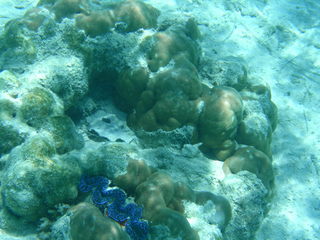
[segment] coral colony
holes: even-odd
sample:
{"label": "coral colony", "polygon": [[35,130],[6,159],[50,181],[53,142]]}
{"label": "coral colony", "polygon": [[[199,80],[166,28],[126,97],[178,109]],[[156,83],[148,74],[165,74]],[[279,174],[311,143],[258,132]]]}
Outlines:
{"label": "coral colony", "polygon": [[80,181],[79,188],[80,192],[89,192],[93,191],[92,196],[92,200],[95,205],[104,213],[110,218],[117,222],[121,225],[125,227],[126,232],[128,233],[132,240],[143,240],[147,239],[148,229],[148,222],[141,220],[142,214],[142,207],[138,206],[137,204],[133,203],[126,204],[126,196],[125,192],[118,188],[109,188],[108,190],[109,181],[107,178],[100,176],[93,177],[83,176]]}
{"label": "coral colony", "polygon": [[[0,133],[1,229],[11,228],[14,233],[28,232],[29,223],[35,224],[57,205],[64,203],[74,203],[78,198],[78,190],[91,194],[93,204],[82,202],[72,207],[68,213],[57,220],[47,234],[51,234],[50,239],[61,240],[58,236],[69,236],[69,240],[121,240],[130,238],[134,240],[157,239],[181,239],[185,240],[222,239],[211,235],[213,222],[217,227],[220,235],[225,234],[228,239],[252,239],[267,209],[267,200],[272,197],[274,182],[271,146],[272,134],[277,124],[277,108],[272,101],[270,88],[248,75],[245,65],[239,58],[215,59],[221,54],[213,54],[213,60],[206,52],[216,52],[210,38],[201,44],[202,38],[198,26],[197,19],[186,15],[171,17],[171,13],[160,16],[160,10],[140,0],[99,1],[87,0],[40,0],[36,7],[28,10],[24,16],[7,22],[0,34]],[[88,119],[96,120],[98,111],[114,114],[120,110],[128,117],[117,120],[121,126],[128,125],[132,137],[136,132],[137,142],[120,138],[122,143],[92,128]],[[187,207],[193,203],[204,209],[209,200],[215,205],[208,212],[214,220],[210,221],[194,210],[190,217],[199,217],[204,224],[189,223]],[[214,185],[219,178],[211,170],[217,163],[210,160],[224,161],[222,168],[225,174],[240,180]],[[99,176],[80,178],[82,172],[108,176],[118,188],[109,187],[109,179]],[[134,203],[129,203],[126,193],[134,195],[136,203],[144,207],[143,217],[149,221],[142,220],[142,208]],[[69,233],[60,224],[67,217],[70,221]],[[225,194],[227,198],[211,193],[214,188]],[[159,144],[150,144],[150,137],[159,139]],[[16,217],[27,224],[23,226],[15,222]],[[171,148],[171,138],[180,148]],[[140,161],[127,158],[135,154]],[[241,171],[248,171],[257,176],[251,176]],[[250,194],[237,188],[250,189]],[[208,190],[201,193],[192,189]],[[123,173],[127,165],[127,174],[117,175]]]}

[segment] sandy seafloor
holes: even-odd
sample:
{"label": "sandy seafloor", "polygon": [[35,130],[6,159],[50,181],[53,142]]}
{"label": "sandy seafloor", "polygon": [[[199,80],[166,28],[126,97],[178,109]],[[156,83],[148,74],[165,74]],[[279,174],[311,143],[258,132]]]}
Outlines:
{"label": "sandy seafloor", "polygon": [[[279,110],[279,121],[278,126],[273,136],[273,166],[275,173],[275,193],[270,210],[256,234],[256,240],[311,240],[320,239],[320,133],[319,129],[320,83],[320,2],[316,0],[221,0],[166,0],[147,0],[154,6],[161,9],[162,15],[172,17],[176,14],[182,14],[195,17],[200,25],[203,38],[201,43],[203,52],[206,56],[221,57],[230,56],[241,57],[246,61],[250,77],[266,82],[271,86],[272,98]],[[36,4],[37,0],[0,0],[0,32],[8,19],[19,17],[30,7]]]}

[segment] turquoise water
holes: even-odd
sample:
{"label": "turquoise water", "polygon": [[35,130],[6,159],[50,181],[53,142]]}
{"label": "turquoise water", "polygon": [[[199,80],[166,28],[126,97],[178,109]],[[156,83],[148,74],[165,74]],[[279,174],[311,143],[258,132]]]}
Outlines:
{"label": "turquoise water", "polygon": [[28,1],[0,0],[0,238],[5,239],[111,240],[124,239],[243,240],[320,239],[319,147],[320,137],[317,121],[319,114],[320,51],[319,4],[315,1],[248,1],[172,0],[168,1],[52,0]]}

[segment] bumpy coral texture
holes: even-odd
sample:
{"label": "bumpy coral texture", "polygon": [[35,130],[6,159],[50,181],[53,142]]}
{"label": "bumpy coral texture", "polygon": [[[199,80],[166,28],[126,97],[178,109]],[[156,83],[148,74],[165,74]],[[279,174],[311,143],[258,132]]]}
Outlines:
{"label": "bumpy coral texture", "polygon": [[84,30],[89,36],[93,37],[104,34],[110,31],[113,26],[115,21],[111,11],[109,10],[103,10],[105,11],[95,12],[89,15],[83,14],[78,14],[76,17],[76,24],[79,28]]}
{"label": "bumpy coral texture", "polygon": [[19,145],[24,141],[25,136],[21,134],[20,135],[19,129],[16,128],[11,122],[6,120],[2,120],[1,122],[0,120],[0,157],[1,155],[1,154],[5,154],[10,152],[10,150]]}
{"label": "bumpy coral texture", "polygon": [[42,24],[43,24],[46,19],[46,18],[45,14],[43,10],[38,8],[30,8],[25,14],[22,20],[22,21],[26,26],[29,30],[33,31],[37,31]]}
{"label": "bumpy coral texture", "polygon": [[80,176],[80,170],[74,159],[60,158],[55,156],[55,150],[53,140],[48,136],[38,136],[30,139],[20,146],[15,148],[8,157],[7,162],[7,168],[2,186],[2,195],[5,208],[9,210],[15,215],[30,221],[34,221],[47,214],[47,210],[57,204],[63,202],[67,202],[73,199],[77,196],[77,182]]}
{"label": "bumpy coral texture", "polygon": [[277,124],[277,108],[271,100],[271,93],[269,88],[265,86],[260,85],[256,85],[249,88],[245,89],[240,92],[244,103],[244,119],[240,124],[236,138],[238,142],[244,144],[253,146],[266,154],[270,157],[272,155],[270,147],[271,143],[272,133],[275,129]]}
{"label": "bumpy coral texture", "polygon": [[76,25],[80,28],[84,30],[89,36],[93,37],[104,34],[108,32],[113,28],[116,27],[115,24],[121,22],[124,26],[120,30],[124,32],[132,32],[137,30],[141,28],[147,29],[156,27],[157,23],[157,19],[160,14],[159,10],[152,7],[152,6],[141,1],[133,0],[128,0],[120,2],[108,4],[106,8],[102,10],[90,12],[81,13],[80,8],[73,11],[75,14],[76,10],[81,14],[76,15]]}
{"label": "bumpy coral texture", "polygon": [[214,150],[216,155],[221,159],[224,159],[232,154],[235,147],[235,143],[234,139],[237,131],[238,126],[242,119],[243,107],[242,101],[240,95],[233,88],[227,87],[213,87],[209,94],[203,97],[204,104],[204,108],[200,115],[199,124],[199,139],[204,145],[204,146]]}
{"label": "bumpy coral texture", "polygon": [[[216,158],[223,160],[232,155],[236,148],[235,136],[243,117],[243,105],[241,97],[237,91],[230,87],[214,87],[210,89],[200,81],[197,68],[199,60],[200,51],[196,41],[196,36],[192,37],[187,28],[195,25],[191,19],[185,26],[175,27],[170,27],[163,32],[159,32],[147,38],[142,44],[146,49],[146,61],[149,69],[133,69],[123,71],[115,82],[117,96],[116,101],[121,108],[129,113],[128,124],[135,129],[142,129],[146,131],[155,131],[159,129],[168,131],[188,125],[195,126],[193,141],[202,143],[202,150],[212,152]],[[131,90],[132,95],[125,96],[127,88]],[[125,104],[126,100],[131,100],[129,104]]]}
{"label": "bumpy coral texture", "polygon": [[149,81],[147,89],[143,92],[142,92],[140,100],[136,103],[136,111],[129,116],[129,124],[135,128],[142,128],[147,131],[154,131],[158,129],[171,130],[181,127],[188,124],[195,124],[198,118],[197,101],[202,91],[202,87],[197,76],[196,70],[193,68],[185,68],[184,66],[189,64],[184,59],[180,59],[180,61],[175,64],[173,68],[158,74],[154,78]]}
{"label": "bumpy coral texture", "polygon": [[39,127],[49,116],[54,114],[54,110],[53,108],[54,104],[54,100],[52,94],[47,90],[43,88],[36,87],[36,88],[30,90],[21,98],[22,104],[20,108],[19,114],[24,121],[28,124],[34,127]]}
{"label": "bumpy coral texture", "polygon": [[193,64],[197,67],[199,60],[199,49],[195,41],[188,37],[184,31],[184,29],[172,29],[174,30],[168,29],[168,30],[154,34],[151,38],[147,38],[146,41],[150,41],[154,43],[151,49],[147,54],[147,61],[149,69],[153,72],[157,72],[159,68],[165,66],[174,58],[179,55],[184,57]]}
{"label": "bumpy coral texture", "polygon": [[157,225],[165,225],[170,231],[172,236],[176,237],[180,236],[184,239],[198,239],[198,235],[191,227],[186,219],[183,215],[184,209],[182,202],[182,200],[186,200],[194,202],[198,204],[203,204],[208,201],[212,201],[216,206],[215,223],[221,227],[221,231],[227,225],[231,217],[231,210],[230,205],[225,198],[210,193],[196,192],[189,188],[186,184],[178,182],[175,183],[171,177],[162,171],[157,171],[149,167],[142,161],[130,160],[128,164],[127,173],[119,176],[114,179],[114,183],[128,192],[134,195],[136,203],[143,205],[144,207],[143,215],[145,219],[149,220],[151,224],[151,228]]}
{"label": "bumpy coral texture", "polygon": [[267,189],[271,189],[273,185],[274,177],[272,168],[272,164],[270,158],[262,152],[258,150],[253,147],[244,147],[236,151],[234,155],[226,159],[223,165],[223,170],[227,173],[237,173],[241,171],[246,170],[253,173],[260,179]]}
{"label": "bumpy coral texture", "polygon": [[1,51],[0,60],[0,69],[10,69],[20,68],[35,61],[37,53],[36,47],[34,41],[28,37],[28,30],[25,26],[25,23],[20,19],[14,19],[6,23],[3,33],[0,37],[0,53]]}
{"label": "bumpy coral texture", "polygon": [[125,32],[130,32],[135,31],[141,28],[147,29],[149,28],[153,28],[157,26],[157,19],[160,14],[160,11],[152,6],[141,1],[133,0],[128,0],[118,3],[114,9],[114,13],[117,21],[121,21],[126,24],[125,28]]}
{"label": "bumpy coral texture", "polygon": [[80,149],[83,147],[84,143],[82,137],[76,130],[76,128],[73,122],[69,117],[65,116],[57,116],[55,117],[49,118],[48,121],[45,126],[51,133],[53,137],[55,144],[56,149],[59,154],[63,154],[68,152],[74,149]]}

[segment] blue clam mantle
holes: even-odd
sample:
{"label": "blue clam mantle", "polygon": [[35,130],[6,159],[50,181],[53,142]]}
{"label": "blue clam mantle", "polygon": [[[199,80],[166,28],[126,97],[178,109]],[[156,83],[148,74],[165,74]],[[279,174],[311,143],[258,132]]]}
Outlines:
{"label": "blue clam mantle", "polygon": [[148,222],[141,220],[142,214],[142,207],[139,207],[137,204],[133,203],[126,204],[126,196],[125,192],[120,189],[116,188],[112,188],[108,189],[109,181],[106,177],[99,176],[91,177],[85,176],[80,179],[79,190],[82,192],[89,192],[93,191],[92,198],[93,203],[102,211],[106,213],[108,217],[114,220],[120,224],[125,226],[126,231],[132,240],[143,240],[147,239],[148,231]]}

